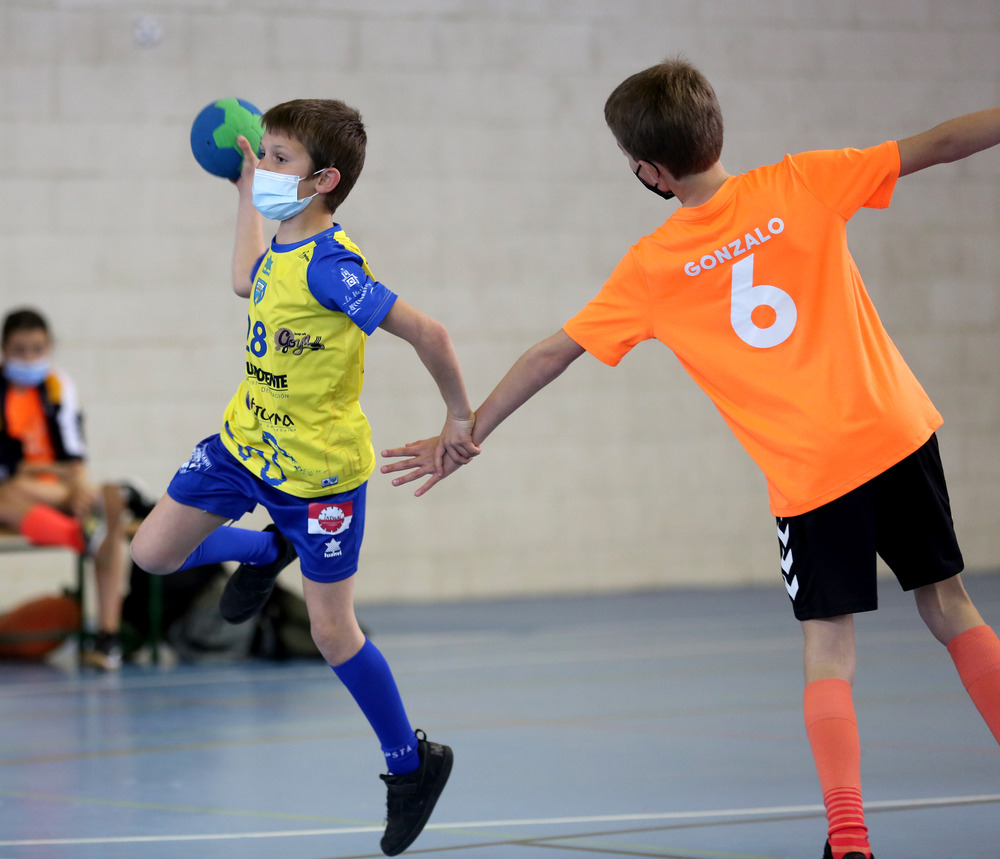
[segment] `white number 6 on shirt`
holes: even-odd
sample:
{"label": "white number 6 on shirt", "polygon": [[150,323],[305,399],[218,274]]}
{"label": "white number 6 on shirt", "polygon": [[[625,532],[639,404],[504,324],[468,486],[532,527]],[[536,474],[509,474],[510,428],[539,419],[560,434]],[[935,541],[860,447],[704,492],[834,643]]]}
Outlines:
{"label": "white number 6 on shirt", "polygon": [[[757,348],[768,348],[779,345],[789,337],[796,326],[797,316],[796,305],[789,294],[775,286],[763,284],[754,286],[753,279],[754,253],[732,265],[731,324],[737,335],[750,346]],[[773,321],[769,319],[757,319],[771,323],[762,327],[753,319],[754,310],[765,306],[771,308],[774,316]]]}

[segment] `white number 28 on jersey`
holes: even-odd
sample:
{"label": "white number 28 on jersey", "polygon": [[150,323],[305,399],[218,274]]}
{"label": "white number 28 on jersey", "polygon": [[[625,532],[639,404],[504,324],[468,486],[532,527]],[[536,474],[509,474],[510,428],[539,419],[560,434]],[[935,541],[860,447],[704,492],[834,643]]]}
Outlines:
{"label": "white number 28 on jersey", "polygon": [[[753,253],[732,265],[731,324],[737,335],[750,346],[763,349],[779,345],[789,337],[795,328],[797,319],[797,308],[791,296],[777,287],[765,284],[753,285],[754,261]],[[759,312],[755,321],[753,312],[763,307],[769,307],[773,313]]]}

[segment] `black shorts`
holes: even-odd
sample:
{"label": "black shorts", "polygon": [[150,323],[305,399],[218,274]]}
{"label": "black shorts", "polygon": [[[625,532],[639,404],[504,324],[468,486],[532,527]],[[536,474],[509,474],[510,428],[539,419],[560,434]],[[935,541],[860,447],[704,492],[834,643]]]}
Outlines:
{"label": "black shorts", "polygon": [[906,591],[942,581],[962,571],[964,564],[954,530],[949,501],[936,435],[932,435],[926,444],[905,459],[862,486],[821,507],[798,516],[777,519],[782,574],[797,620],[825,618],[877,609],[876,555],[881,556]]}

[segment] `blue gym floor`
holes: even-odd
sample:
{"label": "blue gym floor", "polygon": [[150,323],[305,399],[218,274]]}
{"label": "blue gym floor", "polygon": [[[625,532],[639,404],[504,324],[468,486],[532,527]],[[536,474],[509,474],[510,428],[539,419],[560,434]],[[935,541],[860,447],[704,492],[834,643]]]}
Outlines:
{"label": "blue gym floor", "polygon": [[[455,748],[455,770],[431,823],[406,855],[447,855],[462,859],[553,859],[600,856],[700,859],[820,859],[825,834],[819,792],[802,726],[799,631],[779,583],[772,589],[664,592],[637,595],[405,607],[364,607],[359,617],[392,663],[414,725]],[[314,859],[378,856],[384,799],[378,746],[348,695],[321,662],[159,668],[128,666],[116,677],[46,666],[3,662],[0,670],[0,859],[145,859]],[[944,650],[924,631],[908,598],[883,581],[881,611],[858,618],[860,665],[855,694],[861,729],[868,820],[877,859],[995,859],[1000,852],[1000,753],[968,699]],[[1000,575],[968,577],[967,586],[987,619],[1000,625]]]}

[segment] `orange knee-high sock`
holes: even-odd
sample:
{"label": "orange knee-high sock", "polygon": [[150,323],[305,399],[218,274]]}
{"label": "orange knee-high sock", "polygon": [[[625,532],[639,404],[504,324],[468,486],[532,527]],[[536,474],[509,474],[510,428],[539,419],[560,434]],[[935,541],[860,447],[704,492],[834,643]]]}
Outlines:
{"label": "orange knee-high sock", "polygon": [[80,523],[75,519],[48,505],[36,504],[27,513],[20,522],[19,531],[32,544],[42,546],[64,546],[82,554],[87,548]]}
{"label": "orange knee-high sock", "polygon": [[843,680],[831,678],[810,682],[805,689],[803,703],[806,729],[818,774],[828,821],[828,836],[834,859],[842,859],[849,852],[859,852],[865,856],[871,855],[863,812],[860,771],[860,743],[850,684]]}
{"label": "orange knee-high sock", "polygon": [[981,715],[996,739],[1000,743],[1000,640],[988,625],[980,625],[963,632],[951,640],[947,646],[964,686]]}

